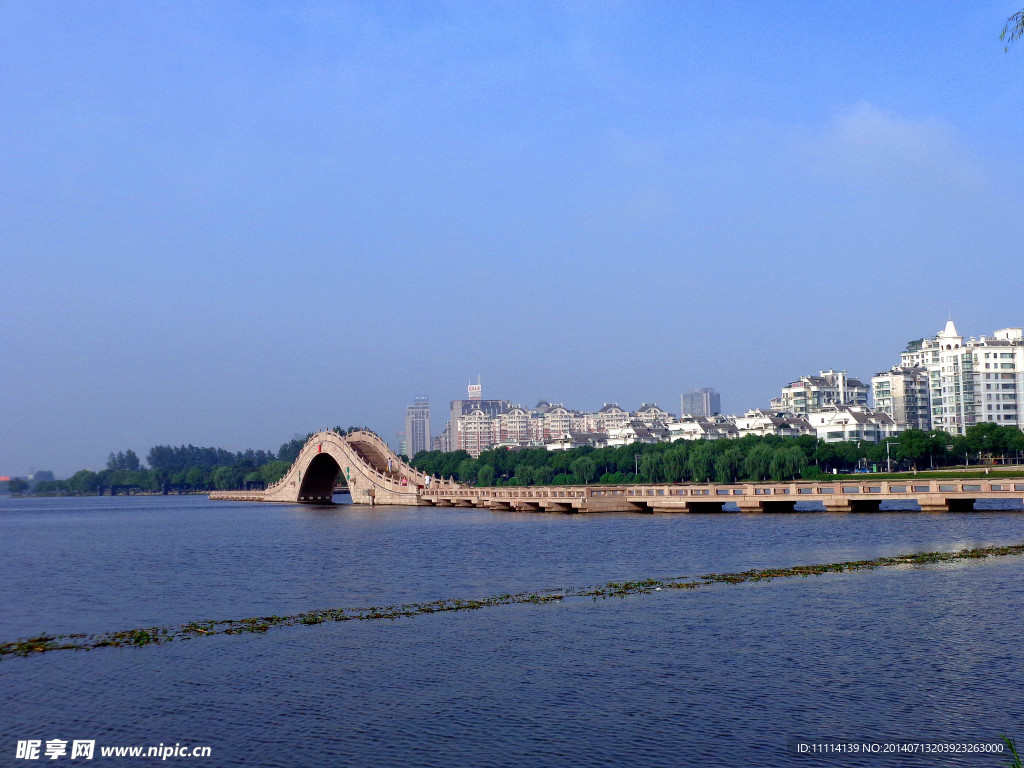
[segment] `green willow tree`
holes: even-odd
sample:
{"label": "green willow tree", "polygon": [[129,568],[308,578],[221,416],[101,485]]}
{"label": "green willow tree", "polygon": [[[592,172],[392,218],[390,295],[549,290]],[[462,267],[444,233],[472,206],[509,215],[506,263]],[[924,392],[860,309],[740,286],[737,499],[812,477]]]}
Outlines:
{"label": "green willow tree", "polygon": [[1013,42],[1024,36],[1024,9],[1011,16],[1007,21],[1000,35],[1000,40],[1007,44],[1004,48],[1004,51],[1008,51],[1009,43]]}

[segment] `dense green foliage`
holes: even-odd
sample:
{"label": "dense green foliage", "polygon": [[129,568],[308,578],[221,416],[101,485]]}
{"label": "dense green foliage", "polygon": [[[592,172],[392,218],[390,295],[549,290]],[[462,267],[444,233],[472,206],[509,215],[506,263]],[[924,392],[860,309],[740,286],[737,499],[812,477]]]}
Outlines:
{"label": "dense green foliage", "polygon": [[[276,452],[250,449],[233,453],[222,448],[160,445],[152,447],[147,454],[147,469],[132,449],[109,454],[106,469],[99,472],[81,470],[66,480],[50,480],[30,485],[16,478],[8,485],[11,493],[29,492],[44,495],[84,495],[130,493],[186,493],[241,489],[261,489],[283,477],[313,433],[284,442]],[[343,434],[368,428],[335,426],[332,431]]]}
{"label": "dense green foliage", "polygon": [[51,495],[83,495],[129,493],[184,493],[245,488],[263,488],[279,479],[285,474],[309,435],[283,443],[277,452],[250,449],[233,453],[222,448],[160,445],[152,447],[147,455],[148,468],[144,468],[133,450],[109,454],[106,469],[99,472],[80,470],[68,479],[36,483],[31,489],[33,493]]}
{"label": "dense green foliage", "polygon": [[499,449],[485,451],[475,461],[464,451],[446,453],[438,451],[420,452],[412,460],[413,467],[430,474],[480,486],[609,483],[714,482],[723,483],[764,480],[782,481],[800,477],[811,479],[837,471],[851,471],[859,467],[886,468],[889,460],[894,470],[949,466],[997,459],[1024,451],[1024,434],[1017,428],[985,423],[970,427],[966,436],[953,436],[941,431],[909,430],[880,444],[845,442],[827,443],[808,435],[795,438],[747,436],[736,440],[696,441],[629,445],[596,449],[585,447],[567,451],[549,451],[543,448],[515,450]]}
{"label": "dense green foliage", "polygon": [[279,458],[273,452],[258,450],[250,450],[234,453],[218,448],[202,448],[190,445],[176,447],[162,445],[152,447],[147,455],[147,462],[150,468],[170,472],[179,472],[194,467],[209,469],[220,466],[233,467],[244,466],[259,467]]}

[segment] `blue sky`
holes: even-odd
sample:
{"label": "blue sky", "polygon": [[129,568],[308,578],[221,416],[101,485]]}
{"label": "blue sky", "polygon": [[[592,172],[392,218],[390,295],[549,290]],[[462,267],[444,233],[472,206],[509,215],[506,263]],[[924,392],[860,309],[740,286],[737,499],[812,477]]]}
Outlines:
{"label": "blue sky", "polygon": [[430,395],[439,430],[447,404],[480,374],[486,396],[531,404],[542,398],[589,410],[611,400],[630,408],[652,400],[674,412],[683,389],[714,385],[729,413],[765,405],[787,380],[833,366],[865,378],[895,363],[907,340],[937,333],[950,313],[967,335],[1023,324],[1019,223],[1024,205],[1024,46],[1005,51],[997,37],[1015,2],[323,2],[7,2],[0,14],[0,474],[101,467],[109,451],[179,443],[273,449],[294,435],[329,425],[367,424],[391,440],[413,395]]}

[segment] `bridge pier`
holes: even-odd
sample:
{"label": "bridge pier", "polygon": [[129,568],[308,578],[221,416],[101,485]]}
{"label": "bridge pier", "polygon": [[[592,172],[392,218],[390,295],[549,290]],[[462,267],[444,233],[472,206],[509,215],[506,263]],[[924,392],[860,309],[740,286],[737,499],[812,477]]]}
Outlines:
{"label": "bridge pier", "polygon": [[564,502],[558,501],[542,501],[540,505],[546,512],[575,513],[579,511],[574,507],[572,503],[568,501]]}
{"label": "bridge pier", "polygon": [[953,512],[970,512],[974,511],[974,505],[975,499],[971,498],[948,498],[946,501],[946,511]]}
{"label": "bridge pier", "polygon": [[697,502],[689,501],[685,503],[685,511],[689,513],[723,513],[724,502],[701,501]]}
{"label": "bridge pier", "polygon": [[631,511],[641,513],[652,513],[655,511],[651,502],[641,499],[625,499],[630,512]]}
{"label": "bridge pier", "polygon": [[825,512],[852,512],[852,503],[848,500],[844,498],[834,499],[826,498],[821,500],[825,508]]}
{"label": "bridge pier", "polygon": [[949,498],[947,501],[947,507],[950,512],[965,512],[974,511],[974,507],[975,499],[971,498]]}
{"label": "bridge pier", "polygon": [[646,513],[676,514],[683,513],[722,513],[725,502],[711,501],[687,501],[681,500],[668,502],[655,496],[649,500],[628,499],[629,509],[625,510]]}
{"label": "bridge pier", "polygon": [[798,502],[791,499],[778,500],[774,499],[770,500],[766,499],[743,499],[736,502],[739,507],[739,512],[767,512],[771,513],[788,512],[793,512]]}
{"label": "bridge pier", "polygon": [[850,502],[851,511],[858,513],[868,513],[880,511],[880,501],[873,499],[851,499]]}
{"label": "bridge pier", "polygon": [[975,498],[961,498],[955,497],[951,498],[938,495],[921,496],[918,500],[919,507],[922,512],[967,512],[974,511]]}
{"label": "bridge pier", "polygon": [[515,511],[524,512],[532,512],[536,513],[542,511],[540,502],[535,502],[518,500],[513,502],[512,503]]}

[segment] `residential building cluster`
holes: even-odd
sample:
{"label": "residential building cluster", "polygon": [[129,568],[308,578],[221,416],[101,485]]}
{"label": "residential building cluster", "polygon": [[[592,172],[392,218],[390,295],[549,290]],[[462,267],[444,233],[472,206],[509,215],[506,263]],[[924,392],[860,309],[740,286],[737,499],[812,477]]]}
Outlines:
{"label": "residential building cluster", "polygon": [[[568,408],[564,404],[541,401],[529,408],[506,400],[483,399],[481,384],[470,385],[467,399],[450,401],[449,417],[443,432],[431,440],[433,450],[451,451],[464,450],[475,458],[483,451],[499,447],[545,447],[551,450],[565,450],[586,445],[598,447],[684,440],[712,440],[738,438],[748,434],[794,436],[810,434],[832,441],[851,439],[877,441],[892,433],[892,420],[883,414],[873,413],[864,407],[853,379],[849,380],[843,391],[853,393],[845,398],[823,396],[821,406],[803,416],[790,412],[754,409],[741,416],[723,416],[716,410],[720,402],[718,393],[708,388],[692,391],[693,399],[681,401],[700,413],[673,414],[652,403],[645,403],[632,412],[615,403],[605,403],[598,411],[590,412]],[[421,407],[419,398],[407,412]],[[829,371],[821,376],[846,375]],[[406,442],[411,431],[407,421]],[[429,413],[422,416],[429,424]]]}
{"label": "residential building cluster", "polygon": [[1021,428],[1022,424],[1019,405],[1024,399],[1024,329],[1015,327],[997,330],[991,335],[964,339],[950,319],[934,338],[911,341],[901,355],[900,363],[888,371],[880,373],[871,379],[875,408],[891,415],[899,428],[940,429],[953,434],[962,434],[972,425],[988,422]]}
{"label": "residential building cluster", "polygon": [[683,392],[678,416],[648,402],[632,412],[613,402],[591,413],[542,400],[530,408],[505,400],[483,399],[481,382],[469,385],[466,400],[452,400],[443,433],[431,437],[428,398],[419,396],[407,410],[404,438],[409,457],[421,450],[466,451],[473,457],[495,447],[544,447],[555,451],[590,445],[595,447],[671,441],[732,439],[747,435],[812,436],[829,442],[848,441],[878,442],[909,429],[941,429],[957,435],[976,423],[990,422],[1021,427],[1018,405],[1024,398],[1024,328],[1005,328],[991,335],[964,340],[951,320],[934,338],[911,341],[894,367],[871,378],[870,386],[840,370],[828,369],[787,383],[766,409],[750,409],[741,416],[721,416],[720,394],[710,387]]}

